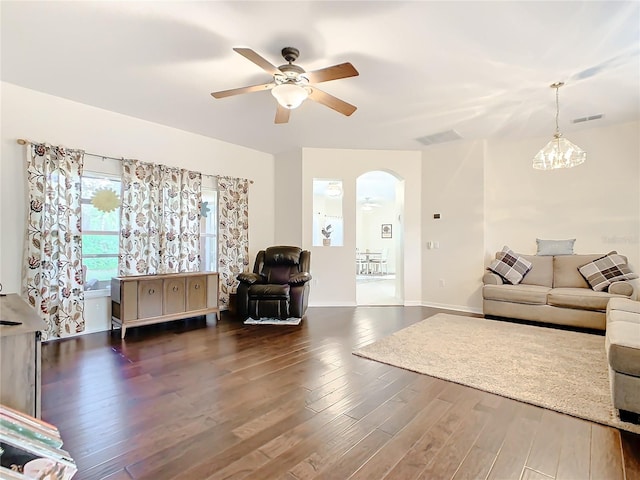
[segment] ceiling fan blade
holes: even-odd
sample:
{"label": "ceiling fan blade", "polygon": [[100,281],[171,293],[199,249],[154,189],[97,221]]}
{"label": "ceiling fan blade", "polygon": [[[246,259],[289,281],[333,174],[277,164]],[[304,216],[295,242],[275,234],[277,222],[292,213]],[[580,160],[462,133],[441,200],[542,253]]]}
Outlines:
{"label": "ceiling fan blade", "polygon": [[311,92],[309,98],[330,108],[344,115],[349,116],[358,108],[325,92],[314,87],[312,87]]}
{"label": "ceiling fan blade", "polygon": [[351,63],[348,62],[313,71],[306,73],[309,77],[310,83],[319,83],[344,78],[357,76],[360,74]]}
{"label": "ceiling fan blade", "polygon": [[274,123],[279,124],[287,123],[289,121],[290,113],[290,109],[284,107],[279,104],[277,104],[277,108],[276,112],[275,121]]}
{"label": "ceiling fan blade", "polygon": [[265,71],[271,75],[281,74],[280,70],[275,66],[251,49],[247,48],[233,48],[233,50],[240,54],[252,62],[260,67]]}
{"label": "ceiling fan blade", "polygon": [[259,91],[268,90],[274,87],[276,85],[273,82],[269,83],[238,88],[216,92],[210,93],[213,97],[218,99],[236,95],[241,94],[254,92]]}

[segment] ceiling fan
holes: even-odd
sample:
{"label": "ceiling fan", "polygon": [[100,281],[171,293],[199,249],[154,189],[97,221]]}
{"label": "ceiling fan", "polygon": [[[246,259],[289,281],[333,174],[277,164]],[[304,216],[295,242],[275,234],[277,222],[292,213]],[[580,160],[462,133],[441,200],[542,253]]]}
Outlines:
{"label": "ceiling fan", "polygon": [[266,90],[270,90],[278,102],[275,120],[275,124],[288,123],[291,109],[297,108],[308,98],[326,106],[344,115],[349,116],[355,111],[356,107],[317,88],[315,84],[359,75],[358,71],[348,62],[308,72],[301,67],[292,63],[299,57],[299,50],[292,47],[286,47],[282,49],[281,54],[288,63],[277,67],[249,48],[234,48],[233,50],[260,67],[266,72],[273,76],[272,82],[210,93],[213,97],[218,99],[240,94]]}
{"label": "ceiling fan", "polygon": [[374,202],[372,198],[370,197],[365,197],[363,202],[362,203],[362,210],[369,211],[373,210],[373,209],[381,207],[382,206],[378,203]]}

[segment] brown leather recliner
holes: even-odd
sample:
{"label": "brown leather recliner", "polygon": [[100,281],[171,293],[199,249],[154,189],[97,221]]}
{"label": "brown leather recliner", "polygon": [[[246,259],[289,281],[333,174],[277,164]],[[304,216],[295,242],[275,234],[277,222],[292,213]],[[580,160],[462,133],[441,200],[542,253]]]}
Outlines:
{"label": "brown leather recliner", "polygon": [[237,290],[237,307],[238,315],[243,319],[278,318],[276,319],[302,318],[307,308],[311,276],[309,272],[310,264],[310,252],[294,246],[274,246],[258,252],[254,265],[253,273],[245,272],[238,275],[239,284]]}

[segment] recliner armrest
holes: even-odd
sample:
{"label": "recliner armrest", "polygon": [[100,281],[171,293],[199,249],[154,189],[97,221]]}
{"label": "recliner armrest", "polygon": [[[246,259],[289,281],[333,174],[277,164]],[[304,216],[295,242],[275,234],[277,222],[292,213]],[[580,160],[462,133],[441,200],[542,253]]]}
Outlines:
{"label": "recliner armrest", "polygon": [[289,285],[302,285],[306,283],[312,279],[312,276],[307,272],[301,272],[295,274],[290,277],[288,281]]}
{"label": "recliner armrest", "polygon": [[254,273],[246,272],[242,272],[244,273],[241,273],[236,277],[238,281],[250,285],[252,285],[256,283],[263,283],[263,278],[261,275]]}
{"label": "recliner armrest", "polygon": [[502,278],[498,275],[492,272],[487,271],[482,278],[483,284],[488,285],[500,285],[504,284],[504,282]]}

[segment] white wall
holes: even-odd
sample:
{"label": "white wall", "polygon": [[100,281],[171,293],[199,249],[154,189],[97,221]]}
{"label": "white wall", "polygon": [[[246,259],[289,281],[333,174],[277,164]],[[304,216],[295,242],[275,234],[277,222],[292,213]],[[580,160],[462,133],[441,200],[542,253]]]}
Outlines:
{"label": "white wall", "polygon": [[[403,224],[394,235],[401,235],[404,241],[405,262],[404,267],[404,305],[419,305],[421,301],[421,283],[422,279],[421,264],[421,186],[420,182],[421,162],[421,152],[304,148],[302,157],[303,163],[302,179],[303,191],[302,231],[303,245],[312,250],[312,273],[313,277],[310,298],[310,305],[356,305],[355,263],[356,235],[356,179],[363,173],[374,170],[387,171],[404,180],[406,194]],[[313,178],[343,179],[344,247],[312,247]]]}
{"label": "white wall", "polygon": [[[274,233],[274,160],[272,155],[168,127],[56,97],[2,82],[0,91],[2,99],[1,111],[0,210],[0,279],[6,292],[20,292],[22,251],[25,228],[25,147],[17,144],[15,139],[22,138],[82,149],[88,152],[117,157],[125,157],[201,171],[206,174],[224,175],[254,179],[254,184],[250,186],[249,210],[250,214],[250,258],[254,257],[259,247],[273,243]],[[88,311],[95,312],[93,305],[87,305]]]}
{"label": "white wall", "polygon": [[[460,142],[431,146],[423,152],[422,186],[423,190],[422,234],[422,269],[423,273],[422,300],[425,305],[477,312],[481,312],[481,287],[480,280],[483,274],[484,231],[483,170],[484,156],[483,141],[471,142]],[[439,243],[439,248],[427,249],[428,241]],[[434,219],[433,214],[441,214],[441,219]]]}
{"label": "white wall", "polygon": [[[424,304],[481,312],[481,279],[485,267],[496,252],[505,245],[520,253],[536,254],[536,238],[553,239],[576,238],[575,253],[605,253],[616,250],[628,257],[632,270],[640,274],[640,145],[639,141],[640,121],[603,128],[592,128],[573,132],[567,137],[587,151],[587,162],[573,169],[550,171],[537,171],[532,168],[532,158],[551,138],[543,137],[507,141],[491,140],[483,142],[462,141],[430,147],[423,152],[423,209],[422,224],[423,278],[422,299]],[[440,248],[431,250],[426,248],[427,241],[439,241]],[[434,212],[443,215],[440,220],[433,220]]]}
{"label": "white wall", "polygon": [[[302,196],[302,149],[289,152],[282,153],[275,155],[275,223],[277,227],[275,231],[275,245],[291,245],[298,246],[302,244],[302,204],[300,200]],[[260,248],[265,248],[271,245],[264,245]]]}
{"label": "white wall", "polygon": [[547,171],[532,170],[531,159],[550,139],[545,137],[528,139],[517,142],[497,141],[488,142],[485,178],[486,212],[486,255],[491,256],[505,244],[517,252],[533,255],[536,251],[536,238],[551,239],[576,238],[575,253],[606,253],[614,249],[628,257],[632,269],[640,274],[640,122],[635,122],[608,127],[587,129],[570,133],[567,138],[587,151],[587,161],[576,168]]}

